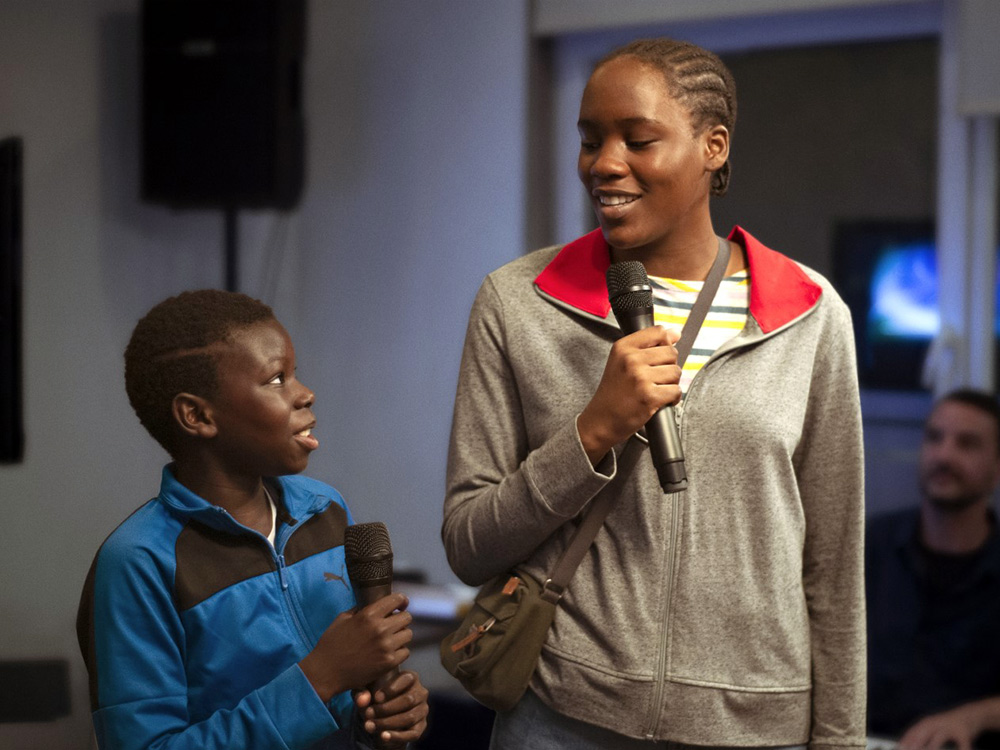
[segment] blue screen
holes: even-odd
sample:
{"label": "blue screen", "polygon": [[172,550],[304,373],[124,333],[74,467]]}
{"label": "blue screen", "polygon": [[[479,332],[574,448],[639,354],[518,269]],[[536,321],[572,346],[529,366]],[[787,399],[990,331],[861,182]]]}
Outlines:
{"label": "blue screen", "polygon": [[[862,387],[896,390],[924,390],[920,378],[929,345],[941,328],[939,284],[934,222],[925,219],[903,220],[859,220],[838,221],[834,228],[833,283],[851,311],[858,354],[858,372]],[[993,328],[1000,338],[1000,265],[998,261],[998,298]],[[1000,364],[1000,349],[998,345],[998,368]]]}
{"label": "blue screen", "polygon": [[869,335],[875,339],[896,338],[929,339],[936,335],[940,327],[936,257],[933,243],[916,243],[887,247],[876,261],[871,278],[871,304],[866,321]]}
{"label": "blue screen", "polygon": [[[872,342],[895,340],[930,341],[940,330],[940,315],[938,301],[938,279],[935,246],[930,240],[886,245],[878,255],[871,272],[870,287],[870,304],[865,321],[868,335]],[[997,310],[995,329],[1000,335],[1000,262],[998,262],[998,281]]]}

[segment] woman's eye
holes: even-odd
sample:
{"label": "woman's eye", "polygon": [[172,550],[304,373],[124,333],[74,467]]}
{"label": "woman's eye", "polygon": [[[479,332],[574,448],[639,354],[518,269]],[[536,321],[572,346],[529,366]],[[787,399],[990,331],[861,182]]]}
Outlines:
{"label": "woman's eye", "polygon": [[645,148],[646,147],[653,143],[653,140],[631,140],[627,142],[628,147],[633,150]]}
{"label": "woman's eye", "polygon": [[598,146],[598,144],[594,142],[585,141],[580,144],[581,151],[590,152],[594,151]]}

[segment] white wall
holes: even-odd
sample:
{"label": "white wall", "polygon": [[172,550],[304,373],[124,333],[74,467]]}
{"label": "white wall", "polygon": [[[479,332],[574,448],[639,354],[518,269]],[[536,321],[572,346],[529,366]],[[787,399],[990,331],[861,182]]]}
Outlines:
{"label": "white wall", "polygon": [[[472,3],[435,0],[418,3],[313,3],[309,56],[310,188],[301,215],[302,249],[298,305],[302,329],[297,344],[301,376],[316,389],[321,448],[311,460],[310,473],[333,483],[343,492],[358,520],[387,522],[397,563],[424,567],[434,581],[451,580],[439,536],[447,443],[456,376],[469,308],[484,274],[523,252],[527,39],[525,3]],[[336,28],[338,44],[327,41]]]}
{"label": "white wall", "polygon": [[187,286],[217,284],[218,277],[203,266],[218,243],[216,223],[207,216],[177,218],[139,204],[136,195],[136,81],[135,34],[122,34],[120,11],[133,12],[132,3],[12,0],[0,4],[0,134],[24,137],[24,360],[26,448],[25,463],[0,467],[2,602],[0,606],[0,658],[68,658],[71,663],[74,716],[45,725],[0,725],[0,747],[84,747],[89,733],[84,675],[75,640],[75,608],[91,557],[104,536],[135,506],[155,492],[154,467],[161,462],[159,451],[143,435],[127,404],[122,383],[121,353],[134,320],[157,298]]}
{"label": "white wall", "polygon": [[[264,212],[242,219],[247,291],[265,296],[294,336],[304,378],[318,391],[321,447],[309,472],[342,488],[359,519],[387,521],[398,557],[428,570],[437,581],[447,576],[438,534],[451,397],[468,307],[484,273],[522,251],[527,10],[524,0],[487,4],[442,1],[351,3],[312,1],[307,76],[309,182],[301,211],[287,219]],[[138,0],[3,0],[0,14],[0,136],[21,135],[25,141],[25,257],[24,308],[26,457],[20,465],[0,465],[0,659],[65,658],[71,662],[73,716],[47,724],[0,724],[0,748],[85,748],[90,740],[86,679],[75,639],[74,618],[83,579],[98,544],[127,514],[156,491],[163,454],[143,432],[127,403],[123,388],[121,354],[135,320],[153,303],[181,289],[222,285],[222,219],[216,212],[177,213],[138,201]],[[280,277],[265,276],[264,247],[284,248]]]}

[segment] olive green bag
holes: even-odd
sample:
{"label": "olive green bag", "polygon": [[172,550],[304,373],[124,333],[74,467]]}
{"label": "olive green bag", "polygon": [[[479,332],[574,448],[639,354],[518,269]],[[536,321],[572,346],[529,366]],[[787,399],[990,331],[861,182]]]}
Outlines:
{"label": "olive green bag", "polygon": [[[458,679],[472,697],[495,711],[506,711],[514,707],[523,695],[534,672],[558,602],[609,512],[614,494],[610,488],[629,474],[638,452],[629,449],[643,438],[632,437],[617,458],[618,467],[616,479],[594,499],[565,550],[556,563],[548,579],[541,584],[520,567],[483,585],[461,625],[442,641],[440,649],[441,663],[449,673]],[[730,253],[728,242],[720,237],[717,256],[676,345],[678,366],[683,366],[724,274]]]}
{"label": "olive green bag", "polygon": [[508,575],[500,576],[484,585],[459,628],[441,643],[441,660],[443,665],[464,687],[479,702],[497,711],[507,711],[520,700],[534,671],[560,595],[550,583],[547,589],[523,570],[516,569]]}
{"label": "olive green bag", "polygon": [[612,493],[603,491],[594,501],[566,549],[556,564],[549,579],[541,583],[523,569],[517,568],[507,574],[494,578],[481,588],[472,606],[459,627],[443,640],[440,647],[441,661],[446,670],[459,680],[473,698],[495,711],[507,711],[515,706],[524,693],[536,666],[559,600],[610,509]]}

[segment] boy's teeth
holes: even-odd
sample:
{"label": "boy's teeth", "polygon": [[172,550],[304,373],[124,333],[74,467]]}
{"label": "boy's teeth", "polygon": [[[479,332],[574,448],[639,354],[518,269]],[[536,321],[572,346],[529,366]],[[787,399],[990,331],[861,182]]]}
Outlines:
{"label": "boy's teeth", "polygon": [[311,435],[311,428],[307,428],[297,433],[298,435],[307,437]]}
{"label": "boy's teeth", "polygon": [[616,195],[612,196],[600,196],[599,200],[602,205],[621,205],[636,200],[635,196],[629,196]]}

